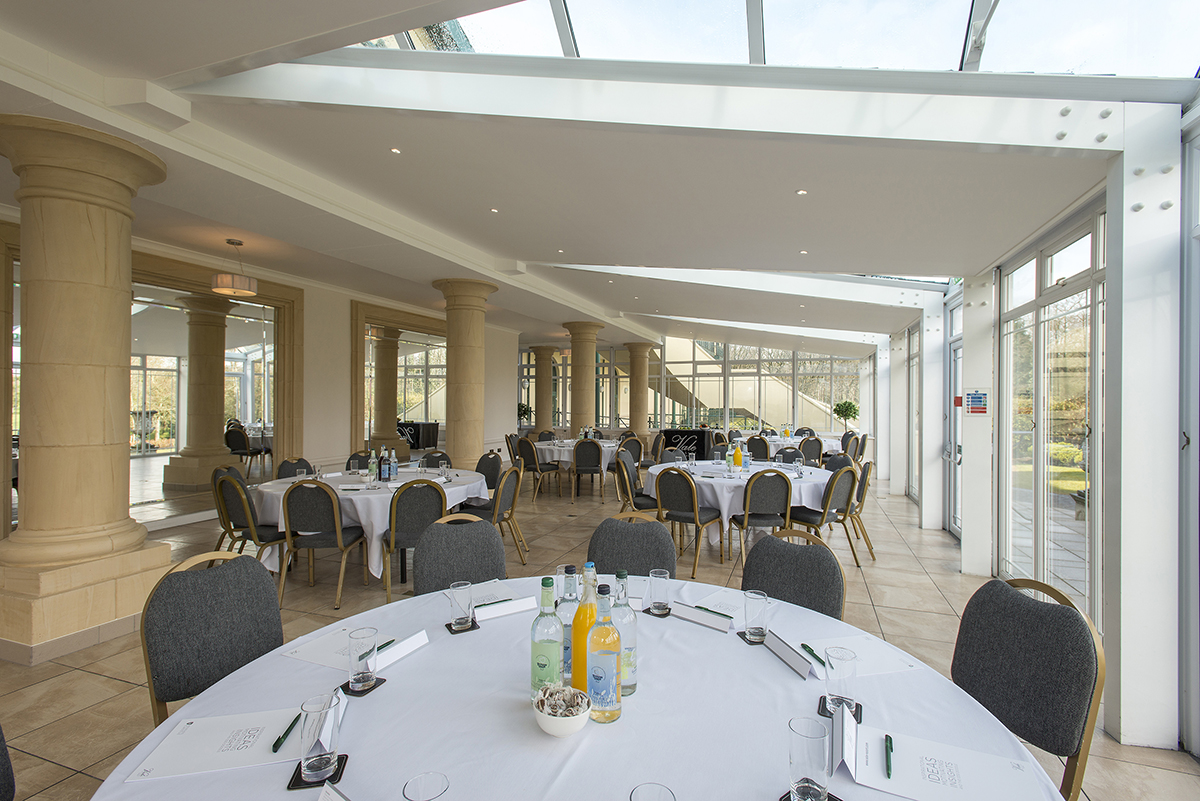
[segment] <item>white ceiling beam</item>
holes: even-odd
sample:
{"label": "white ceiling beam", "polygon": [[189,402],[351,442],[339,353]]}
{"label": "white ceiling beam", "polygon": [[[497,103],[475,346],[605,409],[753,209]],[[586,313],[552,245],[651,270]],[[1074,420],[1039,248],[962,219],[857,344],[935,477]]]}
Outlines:
{"label": "white ceiling beam", "polygon": [[564,0],[549,0],[550,5],[558,34],[564,57],[573,58],[579,58],[578,48],[570,20],[569,13]]}
{"label": "white ceiling beam", "polygon": [[978,72],[982,55],[986,42],[986,36],[987,28],[1001,0],[972,0],[971,10],[969,14],[964,44],[960,62],[960,71],[967,72]]}
{"label": "white ceiling beam", "polygon": [[808,337],[841,342],[869,345],[877,347],[886,346],[890,341],[890,335],[871,332],[850,331],[834,329],[745,322],[680,316],[646,314],[641,316],[681,322],[701,326],[711,325],[721,327],[765,332],[797,337]]}

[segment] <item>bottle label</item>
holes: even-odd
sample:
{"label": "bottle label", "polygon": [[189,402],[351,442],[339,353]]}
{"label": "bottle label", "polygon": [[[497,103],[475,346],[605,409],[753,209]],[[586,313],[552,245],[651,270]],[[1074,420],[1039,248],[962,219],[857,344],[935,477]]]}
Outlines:
{"label": "bottle label", "polygon": [[605,710],[618,709],[620,704],[620,662],[615,658],[610,660],[594,661],[589,666],[588,670],[587,685],[588,693],[594,708]]}
{"label": "bottle label", "polygon": [[571,625],[564,625],[564,638],[562,646],[563,670],[564,683],[572,677],[572,629]]}
{"label": "bottle label", "polygon": [[621,681],[622,685],[630,685],[636,683],[636,655],[634,647],[626,647],[622,649],[621,662]]}
{"label": "bottle label", "polygon": [[534,642],[532,646],[531,669],[531,683],[534,688],[559,681],[561,676],[561,654],[558,642]]}

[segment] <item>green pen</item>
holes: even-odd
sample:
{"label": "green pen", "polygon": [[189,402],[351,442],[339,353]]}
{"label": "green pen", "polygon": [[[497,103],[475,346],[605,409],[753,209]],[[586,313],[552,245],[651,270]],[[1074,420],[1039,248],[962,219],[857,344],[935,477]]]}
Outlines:
{"label": "green pen", "polygon": [[893,740],[890,734],[885,736],[886,771],[886,775],[888,779],[892,778],[892,764]]}
{"label": "green pen", "polygon": [[285,731],[277,738],[272,747],[272,753],[277,753],[297,724],[300,720],[302,714],[297,714]]}
{"label": "green pen", "polygon": [[827,667],[825,661],[806,643],[801,643],[801,647],[823,667]]}
{"label": "green pen", "polygon": [[368,650],[359,656],[359,661],[363,661],[369,658],[371,655],[379,653],[391,645],[395,643],[395,639],[392,639],[372,650]]}
{"label": "green pen", "polygon": [[698,605],[694,608],[699,609],[724,618],[732,620],[732,616]]}

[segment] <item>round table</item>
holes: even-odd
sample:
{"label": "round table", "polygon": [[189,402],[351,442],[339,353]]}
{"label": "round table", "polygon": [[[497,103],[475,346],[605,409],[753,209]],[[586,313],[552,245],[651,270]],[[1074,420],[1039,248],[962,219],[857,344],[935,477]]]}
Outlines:
{"label": "round table", "polygon": [[[395,491],[406,482],[419,478],[438,480],[436,470],[431,470],[422,476],[414,469],[400,469],[396,478],[374,490],[367,490],[360,477],[337,474],[324,477],[323,481],[332,487],[338,496],[343,526],[363,526],[368,542],[368,566],[372,575],[378,578],[382,575],[384,554],[381,540],[388,531],[390,502]],[[446,494],[447,509],[472,501],[486,502],[489,498],[485,476],[477,472],[462,470],[449,470],[449,481],[439,482]],[[259,484],[253,496],[259,522],[265,524],[277,524],[281,531],[283,521],[282,506],[284,492],[300,478],[285,478]],[[272,571],[278,571],[279,546],[272,546],[261,551],[260,559]]]}
{"label": "round table", "polygon": [[[731,516],[743,514],[745,489],[751,475],[761,470],[779,469],[790,477],[792,488],[791,505],[820,509],[824,491],[832,473],[822,468],[801,467],[799,476],[795,475],[792,465],[779,465],[774,463],[758,462],[729,478],[725,477],[725,461],[701,461],[696,463],[691,472],[697,488],[697,497],[701,506],[718,508],[727,530]],[[656,477],[662,470],[675,465],[664,464],[652,466],[648,469],[643,491],[649,497],[656,497]],[[716,526],[707,527],[710,544],[717,544],[720,533]]]}
{"label": "round table", "polygon": [[[554,440],[534,443],[539,459],[545,462],[557,462],[565,468],[574,463],[574,451],[577,440]],[[617,450],[619,443],[614,440],[596,440],[601,446],[601,470],[606,471]]]}
{"label": "round table", "polygon": [[[354,801],[396,800],[405,781],[421,772],[440,771],[450,779],[443,801],[467,799],[626,799],[635,785],[654,781],[670,786],[678,799],[777,799],[788,789],[788,719],[814,716],[825,684],[813,676],[804,681],[766,648],[747,646],[740,638],[673,617],[658,619],[638,613],[638,689],[624,700],[621,719],[605,726],[591,721],[575,736],[556,740],[538,729],[529,700],[531,610],[483,621],[478,630],[452,637],[444,627],[450,604],[441,592],[384,605],[293,641],[233,673],[188,703],[132,750],[98,790],[93,799],[316,799],[318,790],[285,791],[294,761],[193,775],[125,782],[159,744],[187,719],[296,708],[309,696],[330,692],[346,679],[346,671],[285,657],[283,653],[342,626],[376,626],[381,641],[426,631],[430,642],[379,673],[388,681],[365,698],[348,698],[338,750],[350,756],[339,790]],[[937,672],[890,645],[847,624],[803,608],[773,602],[768,625],[788,641],[843,641],[880,660],[906,662],[906,670],[872,675],[866,655],[855,693],[864,708],[863,725],[887,730],[895,738],[918,737],[1004,757],[1034,779],[1040,800],[1060,799],[1056,787],[1023,745],[980,705]],[[833,778],[830,791],[849,801],[869,801],[898,797],[853,782],[843,770]],[[695,582],[673,581],[670,600],[697,603],[719,588]],[[538,578],[505,581],[516,598],[535,595]]]}
{"label": "round table", "polygon": [[[769,446],[769,452],[772,457],[779,451],[788,447],[794,447],[798,449],[805,437],[783,437],[765,437]],[[822,443],[823,452],[842,452],[840,436],[818,436]],[[741,443],[743,451],[746,451],[746,437],[734,440],[734,444]]]}

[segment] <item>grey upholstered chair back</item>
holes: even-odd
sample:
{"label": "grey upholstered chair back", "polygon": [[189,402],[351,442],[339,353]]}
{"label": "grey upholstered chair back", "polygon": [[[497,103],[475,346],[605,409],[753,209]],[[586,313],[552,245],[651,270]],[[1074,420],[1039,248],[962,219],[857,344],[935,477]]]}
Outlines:
{"label": "grey upholstered chair back", "polygon": [[743,572],[741,590],[761,590],[772,598],[805,607],[840,620],[843,614],[845,591],[845,577],[836,556],[824,543],[792,544],[772,535],[761,538],[750,550]]}
{"label": "grey upholstered chair back", "polygon": [[824,467],[831,472],[836,472],[842,468],[852,466],[854,463],[852,458],[845,454],[835,454],[826,460]]}
{"label": "grey upholstered chair back", "polygon": [[727,444],[728,440],[725,434],[719,431],[715,431],[713,434],[713,444]]}
{"label": "grey upholstered chair back", "polygon": [[444,464],[449,468],[453,467],[451,460],[448,454],[438,450],[424,454],[420,459],[419,464],[427,468],[431,467],[436,468]]}
{"label": "grey upholstered chair back", "polygon": [[524,461],[524,470],[531,470],[535,472],[542,472],[541,467],[542,463],[539,459],[533,441],[526,438],[521,438],[518,442],[519,457]]}
{"label": "grey upholstered chair back", "polygon": [[859,441],[859,437],[851,437],[844,448],[844,453],[852,460],[856,460]]}
{"label": "grey upholstered chair back", "polygon": [[389,536],[395,536],[391,548],[407,548],[414,547],[427,527],[445,515],[446,511],[446,496],[440,485],[426,479],[417,479],[404,484],[395,491],[389,506]]}
{"label": "grey upholstered chair back", "polygon": [[799,437],[810,437],[815,436],[815,430],[810,427],[801,427],[795,432],[794,436]]}
{"label": "grey upholstered chair back", "polygon": [[258,524],[255,507],[249,496],[244,482],[239,473],[233,470],[232,474],[223,475],[217,479],[217,488],[223,506],[223,510],[231,528],[235,530],[248,529],[257,529]]}
{"label": "grey upholstered chair back", "polygon": [[242,428],[238,427],[230,427],[225,432],[224,439],[227,448],[235,455],[247,455],[250,450],[250,444],[248,436]]}
{"label": "grey upholstered chair back", "polygon": [[711,458],[715,460],[725,460],[729,447],[727,443],[721,443],[713,446],[710,452]]}
{"label": "grey upholstered chair back", "polygon": [[497,488],[499,484],[500,475],[502,471],[502,460],[499,454],[491,452],[481,456],[476,465],[475,471],[484,475],[487,488],[493,490]]}
{"label": "grey upholstered chair back", "polygon": [[741,431],[735,428],[731,428],[728,433],[728,439],[731,443],[735,440],[741,437]]}
{"label": "grey upholstered chair back", "polygon": [[827,484],[825,508],[840,513],[844,513],[853,499],[857,481],[857,476],[853,468],[848,465],[837,470]]}
{"label": "grey upholstered chair back", "polygon": [[616,464],[617,467],[615,476],[617,483],[618,497],[628,504],[632,505],[634,496],[637,492],[630,477],[631,471],[629,465],[628,454],[624,454],[618,453]]}
{"label": "grey upholstered chair back", "polygon": [[305,470],[307,475],[313,475],[314,471],[312,466],[306,459],[302,458],[283,460],[278,467],[276,477],[280,478],[295,477],[300,469]]}
{"label": "grey upholstered chair back", "polygon": [[760,430],[759,435],[766,437],[778,437],[778,431],[772,428],[764,428]]}
{"label": "grey upholstered chair back", "polygon": [[804,459],[802,452],[797,447],[789,446],[779,450],[776,455],[781,458],[783,463],[791,464]]}
{"label": "grey upholstered chair back", "polygon": [[752,514],[777,514],[785,517],[790,510],[792,489],[790,478],[774,469],[755,473],[747,483],[743,501],[745,512]]}
{"label": "grey upholstered chair back", "polygon": [[471,522],[433,523],[427,528],[414,549],[413,562],[413,586],[415,596],[447,589],[454,581],[467,581],[480,583],[494,579],[504,579],[506,574],[504,548],[500,533],[491,522],[483,519]]}
{"label": "grey upholstered chair back", "polygon": [[856,458],[860,463],[865,459],[867,446],[869,439],[868,434],[864,433],[859,437]]}
{"label": "grey upholstered chair back", "polygon": [[0,730],[0,801],[12,801],[15,797],[15,777],[8,748],[2,730]]}
{"label": "grey upholstered chair back", "polygon": [[841,448],[843,452],[847,451],[847,447],[850,440],[856,438],[859,434],[854,431],[848,430],[841,436]]}
{"label": "grey upholstered chair back", "polygon": [[623,451],[627,451],[632,458],[635,465],[639,464],[642,460],[643,446],[639,438],[633,437],[626,439],[622,442],[618,452]]}
{"label": "grey upholstered chair back", "polygon": [[855,502],[854,507],[856,511],[860,511],[866,498],[866,494],[869,488],[870,481],[873,473],[873,462],[866,462],[862,466],[855,496]]}
{"label": "grey upholstered chair back", "polygon": [[174,701],[192,697],[239,668],[283,644],[283,632],[276,587],[266,568],[254,558],[245,555],[205,570],[179,571],[166,575],[147,602],[142,623],[146,657],[155,697],[162,701]]}
{"label": "grey upholstered chair back", "polygon": [[660,432],[656,434],[656,435],[652,443],[650,457],[657,461],[660,457],[664,446],[664,435]]}
{"label": "grey upholstered chair back", "polygon": [[695,485],[688,474],[676,468],[668,468],[659,473],[656,479],[656,496],[659,502],[660,508],[664,510],[685,512],[690,514],[694,512],[697,505]]}
{"label": "grey upholstered chair back", "polygon": [[642,485],[639,472],[637,467],[638,463],[630,452],[624,449],[619,449],[616,455],[618,462],[624,466],[629,487],[632,491],[631,496],[642,489]]}
{"label": "grey upholstered chair back", "polygon": [[767,460],[769,457],[769,445],[764,437],[757,435],[749,437],[746,443],[747,449],[752,457],[757,460]]}
{"label": "grey upholstered chair back", "polygon": [[214,469],[211,479],[213,496],[219,521],[222,527],[228,528],[230,524],[229,520],[225,507],[225,501],[221,494],[219,483],[219,479],[226,476],[236,476],[237,479],[241,480],[241,473],[233,465],[223,465]]}
{"label": "grey upholstered chair back", "polygon": [[824,446],[820,438],[810,435],[801,441],[799,448],[805,462],[809,464],[820,464],[821,457]]}
{"label": "grey upholstered chair back", "polygon": [[538,441],[551,441],[555,439],[555,435],[553,431],[546,430],[538,433]]}
{"label": "grey upholstered chair back", "polygon": [[340,529],[340,510],[337,502],[326,485],[314,480],[307,480],[301,483],[293,484],[284,494],[284,510],[288,528],[292,534],[331,532]]}
{"label": "grey upholstered chair back", "polygon": [[518,458],[517,443],[519,437],[515,434],[505,434],[505,440],[510,456],[510,461],[514,462]]}
{"label": "grey upholstered chair back", "polygon": [[980,587],[964,607],[951,668],[952,680],[998,718],[1015,735],[1048,752],[1067,758],[1081,752],[1091,703],[1102,665],[1087,619],[1070,606],[1036,600],[997,578]]}
{"label": "grey upholstered chair back", "polygon": [[610,518],[603,521],[595,530],[589,542],[587,560],[595,563],[597,573],[614,574],[617,570],[624,569],[631,575],[648,576],[651,569],[666,569],[671,578],[675,578],[676,555],[674,542],[666,526],[656,521],[636,521]]}
{"label": "grey upholstered chair back", "polygon": [[365,451],[361,451],[350,455],[346,463],[345,470],[362,470],[367,469],[370,457],[369,453]]}
{"label": "grey upholstered chair back", "polygon": [[581,440],[574,446],[574,467],[577,472],[584,471],[599,472],[602,458],[602,447],[596,440]]}
{"label": "grey upholstered chair back", "polygon": [[619,438],[622,442],[628,439],[633,438],[637,438],[637,434],[631,429],[627,429],[621,433]]}
{"label": "grey upholstered chair back", "polygon": [[520,479],[520,468],[514,467],[504,472],[494,499],[494,507],[500,515],[512,511],[515,506]]}

